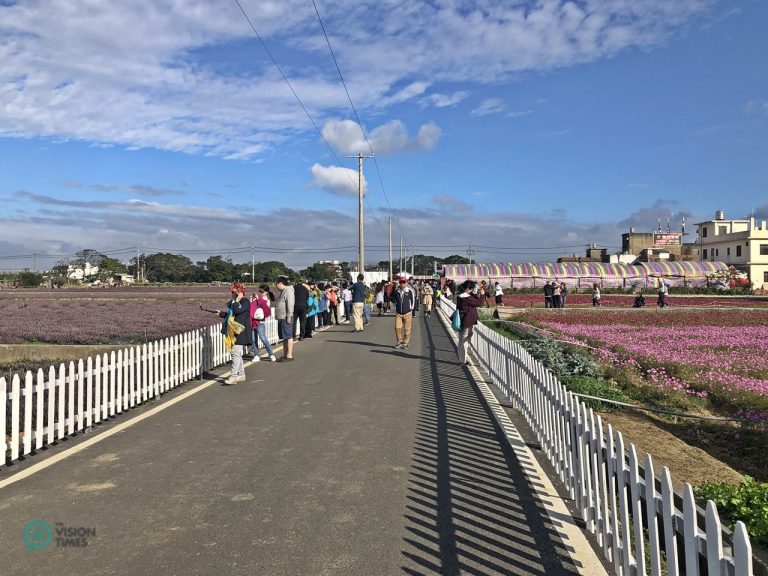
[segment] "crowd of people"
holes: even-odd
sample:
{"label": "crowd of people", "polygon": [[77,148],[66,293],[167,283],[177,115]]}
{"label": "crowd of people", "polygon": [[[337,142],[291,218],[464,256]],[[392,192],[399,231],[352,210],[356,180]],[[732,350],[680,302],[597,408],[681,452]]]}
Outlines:
{"label": "crowd of people", "polygon": [[[290,362],[294,360],[294,342],[306,340],[334,325],[353,324],[355,333],[362,333],[370,323],[374,307],[378,316],[395,315],[395,349],[406,349],[410,344],[412,320],[421,307],[426,318],[430,318],[433,306],[443,297],[453,295],[453,283],[449,282],[442,288],[437,281],[415,281],[404,276],[395,280],[366,285],[362,273],[353,282],[317,282],[301,279],[292,283],[284,276],[279,277],[273,286],[263,284],[248,297],[244,284],[234,283],[230,288],[230,299],[226,308],[213,311],[222,319],[222,332],[232,360],[231,373],[225,384],[231,385],[245,380],[244,359],[250,354],[254,362],[261,361],[259,346],[263,347],[269,360],[275,362]],[[278,359],[268,337],[265,321],[273,315],[277,323],[277,339],[282,348],[282,354]]]}

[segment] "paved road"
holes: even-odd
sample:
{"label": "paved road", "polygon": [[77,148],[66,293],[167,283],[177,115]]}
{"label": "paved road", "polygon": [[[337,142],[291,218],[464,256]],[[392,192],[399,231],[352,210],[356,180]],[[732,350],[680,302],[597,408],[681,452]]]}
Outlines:
{"label": "paved road", "polygon": [[[393,318],[377,316],[363,334],[355,334],[349,325],[338,326],[296,346],[294,363],[259,363],[247,368],[248,382],[229,387],[217,383],[25,479],[0,489],[0,574],[67,574],[270,575],[518,574],[556,576],[576,573],[514,455],[464,368],[456,363],[454,344],[438,319],[417,317],[410,349],[393,351]],[[44,550],[28,551],[21,533],[32,520],[44,520],[54,529],[54,541]],[[96,528],[86,547],[57,547],[55,530],[57,521],[66,526]],[[69,446],[66,442],[32,461],[63,453]],[[0,480],[14,473],[12,469],[0,470]]]}

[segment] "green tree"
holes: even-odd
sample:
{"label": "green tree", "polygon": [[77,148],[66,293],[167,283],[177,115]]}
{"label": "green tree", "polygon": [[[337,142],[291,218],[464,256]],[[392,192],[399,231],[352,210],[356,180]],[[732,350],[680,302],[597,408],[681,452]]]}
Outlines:
{"label": "green tree", "polygon": [[102,281],[115,276],[128,273],[126,265],[116,259],[105,257],[100,262],[98,276]]}
{"label": "green tree", "polygon": [[442,264],[470,264],[470,260],[468,258],[457,255],[452,255],[442,260]]}
{"label": "green tree", "polygon": [[18,277],[19,283],[22,288],[34,288],[39,287],[42,283],[43,277],[42,275],[27,271],[19,273]]}
{"label": "green tree", "polygon": [[[185,256],[168,253],[155,253],[157,254],[141,255],[141,263],[146,275],[146,280],[153,282],[181,282],[194,281],[197,275],[197,270],[191,260]],[[135,270],[135,261],[133,267]]]}
{"label": "green tree", "polygon": [[277,261],[268,261],[255,264],[255,282],[274,282],[279,276],[283,275],[292,280],[296,277],[296,273],[291,269],[287,267],[284,263]]}
{"label": "green tree", "polygon": [[299,272],[300,276],[308,279],[321,280],[333,280],[336,276],[337,272],[336,267],[330,264],[315,263],[311,266]]}

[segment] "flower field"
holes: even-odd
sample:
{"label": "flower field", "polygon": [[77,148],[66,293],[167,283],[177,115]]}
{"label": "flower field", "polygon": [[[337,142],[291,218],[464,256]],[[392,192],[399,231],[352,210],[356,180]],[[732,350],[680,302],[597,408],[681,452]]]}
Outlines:
{"label": "flower field", "polygon": [[[743,297],[704,295],[700,296],[678,295],[673,294],[668,297],[669,304],[674,307],[700,307],[713,308],[717,307],[738,308],[768,308],[768,297]],[[542,292],[534,294],[506,294],[503,298],[503,305],[507,307],[524,308],[544,308],[544,297]],[[629,294],[602,294],[601,301],[603,307],[631,307],[635,297]],[[592,302],[591,293],[576,294],[572,293],[567,296],[566,306],[591,306]],[[655,307],[656,294],[652,292],[645,293],[646,307]]]}
{"label": "flower field", "polygon": [[731,413],[748,419],[768,420],[768,310],[704,310],[691,308],[679,310],[658,310],[654,309],[615,311],[610,310],[532,311],[521,315],[517,318],[564,340],[591,346],[593,354],[604,364],[637,373],[646,384],[665,391],[712,399],[718,404],[729,408]]}
{"label": "flower field", "polygon": [[115,344],[144,342],[170,336],[219,322],[215,316],[200,310],[200,304],[207,308],[224,308],[228,297],[228,287],[217,288],[131,289],[116,290],[4,291],[0,293],[0,344],[44,343],[61,344]]}

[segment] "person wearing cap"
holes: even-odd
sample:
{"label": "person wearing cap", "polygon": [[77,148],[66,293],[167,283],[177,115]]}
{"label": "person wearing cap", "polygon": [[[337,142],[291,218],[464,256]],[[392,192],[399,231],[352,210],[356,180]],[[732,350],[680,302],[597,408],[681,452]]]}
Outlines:
{"label": "person wearing cap", "polygon": [[251,313],[250,301],[245,296],[246,289],[242,283],[234,283],[231,287],[231,298],[226,310],[215,310],[219,317],[224,319],[223,333],[229,330],[230,317],[233,317],[235,322],[243,326],[243,330],[235,334],[235,338],[230,351],[232,364],[229,378],[224,382],[229,386],[246,380],[243,362],[243,354],[246,347],[250,345],[252,340]]}
{"label": "person wearing cap", "polygon": [[407,287],[407,278],[403,276],[399,279],[398,288],[393,294],[392,300],[395,306],[395,331],[397,343],[395,349],[404,349],[408,347],[410,339],[412,321],[415,305],[415,298],[412,290]]}
{"label": "person wearing cap", "polygon": [[294,324],[294,312],[295,298],[294,287],[290,285],[286,276],[279,276],[276,282],[276,288],[281,292],[275,303],[275,317],[278,323],[278,339],[282,341],[283,349],[283,355],[277,362],[289,361],[293,361],[293,340],[295,327]]}

